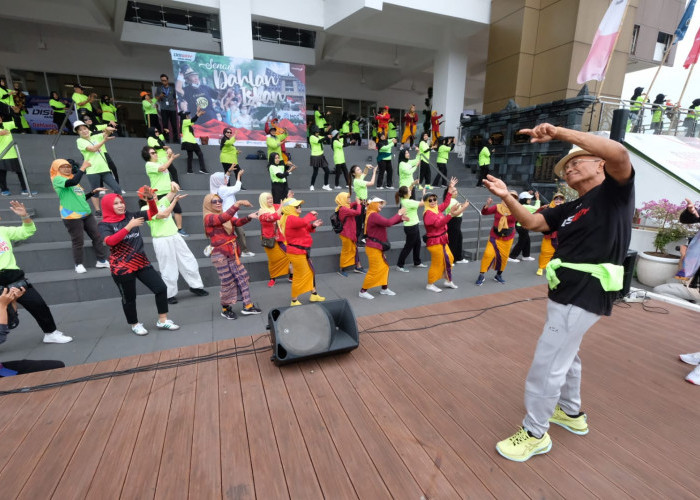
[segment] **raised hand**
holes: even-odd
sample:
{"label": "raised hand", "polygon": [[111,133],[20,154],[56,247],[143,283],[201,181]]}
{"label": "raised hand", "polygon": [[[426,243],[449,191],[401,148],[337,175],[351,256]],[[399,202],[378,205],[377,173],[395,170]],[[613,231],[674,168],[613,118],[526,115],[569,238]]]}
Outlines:
{"label": "raised hand", "polygon": [[491,193],[502,198],[509,196],[509,192],[507,186],[502,180],[495,177],[491,175],[487,175],[486,179],[483,180],[483,183]]}
{"label": "raised hand", "polygon": [[535,143],[541,143],[550,141],[556,138],[557,127],[548,123],[544,123],[538,125],[532,129],[522,129],[518,131],[519,134],[523,134],[531,136],[530,142]]}
{"label": "raised hand", "polygon": [[458,179],[456,177],[452,177],[450,180],[450,184],[449,184],[451,188],[456,186],[457,182],[458,184]]}
{"label": "raised hand", "polygon": [[251,207],[253,205],[247,200],[237,200],[235,204],[235,205],[239,207],[243,206],[247,207]]}
{"label": "raised hand", "polygon": [[133,217],[127,224],[124,228],[128,230],[126,231],[131,231],[133,228],[141,226],[144,224],[144,218],[142,217]]}
{"label": "raised hand", "polygon": [[247,216],[251,219],[259,219],[259,215],[258,212],[254,212],[250,214]]}
{"label": "raised hand", "polygon": [[24,218],[28,217],[28,215],[25,207],[24,204],[18,201],[12,200],[14,201],[10,201],[10,210],[14,213],[22,218]]}
{"label": "raised hand", "polygon": [[314,221],[313,220],[312,225],[314,227],[318,227],[323,224],[322,220],[318,219]]}

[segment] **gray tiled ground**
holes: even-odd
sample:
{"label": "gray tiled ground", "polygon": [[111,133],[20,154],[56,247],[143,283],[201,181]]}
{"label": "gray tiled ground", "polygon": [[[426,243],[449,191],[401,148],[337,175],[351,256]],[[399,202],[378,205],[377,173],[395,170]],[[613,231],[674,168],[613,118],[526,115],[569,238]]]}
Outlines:
{"label": "gray tiled ground", "polygon": [[[264,313],[258,316],[241,316],[235,321],[226,320],[219,316],[218,287],[209,288],[210,296],[202,298],[194,296],[186,291],[179,294],[179,303],[170,307],[169,317],[182,326],[180,330],[173,332],[157,330],[154,325],[156,317],[153,296],[147,295],[139,296],[138,303],[139,318],[150,331],[149,335],[141,337],[134,335],[125,321],[119,299],[110,299],[53,306],[51,308],[60,330],[74,337],[74,341],[65,345],[42,344],[42,335],[32,317],[23,310],[20,311],[20,326],[11,332],[6,343],[0,346],[0,361],[14,359],[59,359],[70,365],[92,362],[260,333],[266,332],[267,313],[271,308],[289,305],[290,284],[282,278],[274,288],[268,289],[265,282],[251,282],[251,295]],[[478,273],[478,263],[460,264],[456,266],[453,280],[460,288],[456,290],[447,289],[440,294],[424,290],[428,270],[409,267],[409,274],[391,270],[389,285],[398,295],[394,297],[379,296],[378,289],[372,290],[375,300],[360,299],[357,295],[364,276],[351,273],[346,279],[334,273],[317,276],[317,287],[320,293],[328,298],[347,298],[357,317],[480,295],[484,295],[541,284],[543,296],[546,292],[545,279],[534,275],[538,263],[534,262],[509,263],[504,275],[508,283],[502,286],[494,281],[492,270],[487,275],[487,281],[481,288],[473,285]],[[302,300],[308,302],[308,295]]]}

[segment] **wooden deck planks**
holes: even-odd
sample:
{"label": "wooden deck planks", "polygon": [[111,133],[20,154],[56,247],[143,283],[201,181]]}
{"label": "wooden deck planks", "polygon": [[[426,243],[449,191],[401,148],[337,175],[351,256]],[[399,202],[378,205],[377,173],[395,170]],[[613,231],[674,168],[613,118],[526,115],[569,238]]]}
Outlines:
{"label": "wooden deck planks", "polygon": [[[697,313],[662,304],[671,314],[652,314],[636,303],[630,308],[617,308],[588,333],[582,345],[584,409],[589,413],[590,434],[579,437],[557,427],[551,429],[553,451],[521,465],[507,461],[495,453],[495,442],[512,433],[523,417],[523,382],[544,320],[546,301],[527,300],[544,294],[543,286],[360,318],[360,329],[400,330],[362,334],[360,348],[350,353],[276,368],[269,360],[269,351],[68,386],[43,392],[5,396],[0,407],[0,433],[5,453],[0,459],[0,489],[7,498],[288,498],[563,498],[692,498],[700,487],[700,452],[697,448],[697,388],[681,380],[690,368],[676,360],[678,353],[696,350]],[[178,349],[9,379],[0,388],[17,387],[214,352],[218,349],[264,347],[268,338],[258,336]]]}

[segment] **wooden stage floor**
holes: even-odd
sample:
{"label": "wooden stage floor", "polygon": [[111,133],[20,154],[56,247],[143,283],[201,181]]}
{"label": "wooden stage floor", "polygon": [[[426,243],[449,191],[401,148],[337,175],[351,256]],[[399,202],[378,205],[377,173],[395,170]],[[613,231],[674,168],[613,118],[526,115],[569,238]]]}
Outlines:
{"label": "wooden stage floor", "polygon": [[[551,452],[522,464],[506,461],[495,452],[495,443],[515,431],[523,415],[523,383],[543,323],[546,301],[541,286],[361,318],[361,329],[394,330],[361,335],[360,348],[350,353],[277,368],[269,361],[270,351],[69,385],[45,391],[0,397],[0,495],[5,499],[138,498],[380,499],[525,498],[698,498],[700,484],[700,389],[682,380],[691,368],[678,360],[678,354],[700,350],[699,314],[654,301],[648,304],[665,308],[667,315],[644,311],[641,304],[615,308],[611,318],[603,318],[586,336],[582,345],[584,410],[589,414],[590,434],[580,437],[555,426],[549,431],[554,443]],[[206,354],[236,346],[246,350],[255,338],[242,338],[1,380],[0,391]],[[256,347],[268,346],[267,336],[257,336]]]}

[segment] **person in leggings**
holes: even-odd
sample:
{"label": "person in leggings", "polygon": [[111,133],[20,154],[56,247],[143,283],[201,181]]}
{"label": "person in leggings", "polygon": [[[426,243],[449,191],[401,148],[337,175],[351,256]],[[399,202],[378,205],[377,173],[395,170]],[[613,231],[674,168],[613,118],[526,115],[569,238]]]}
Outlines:
{"label": "person in leggings", "polygon": [[197,119],[205,113],[203,110],[198,109],[194,118],[190,119],[190,115],[189,112],[184,112],[181,116],[182,137],[181,140],[181,149],[187,152],[187,174],[193,174],[193,166],[192,164],[193,156],[196,152],[199,163],[199,173],[205,174],[208,173],[205,163],[203,153],[200,146],[196,141],[192,125],[197,121]]}
{"label": "person in leggings", "polygon": [[67,343],[74,340],[56,329],[56,324],[49,308],[39,293],[31,283],[27,283],[24,272],[17,265],[12,248],[12,241],[18,241],[27,239],[36,232],[36,226],[27,212],[23,204],[17,201],[10,201],[10,210],[22,219],[22,226],[0,226],[0,247],[5,249],[0,255],[0,286],[10,288],[25,287],[25,293],[16,300],[21,305],[34,317],[44,333],[44,343]]}
{"label": "person in leggings", "polygon": [[[152,266],[144,250],[144,243],[139,228],[145,223],[142,212],[128,212],[123,198],[120,194],[111,193],[103,197],[102,202],[103,219],[98,226],[105,243],[110,249],[110,266],[112,277],[120,292],[124,312],[134,334],[141,336],[149,332],[138,319],[136,307],[136,279],[140,281],[154,293],[158,316],[155,327],[166,330],[176,330],[180,327],[168,318],[167,288],[160,275]],[[149,207],[146,216],[149,220],[158,214],[155,193],[149,186],[143,186],[140,190],[146,199]]]}
{"label": "person in leggings", "polygon": [[[84,160],[90,163],[90,167],[85,171],[92,190],[101,187],[101,181],[115,193],[122,193],[122,190],[111,172],[106,159],[102,151],[102,147],[110,140],[114,138],[111,134],[111,127],[107,127],[103,132],[91,135],[90,129],[83,121],[77,121],[73,123],[74,131],[80,135],[76,142],[79,150],[82,153]],[[98,215],[102,215],[96,198],[92,198]]]}
{"label": "person in leggings", "polygon": [[[415,268],[423,268],[428,267],[421,260],[420,256],[421,248],[421,239],[417,212],[418,208],[424,206],[424,202],[412,199],[411,195],[413,188],[418,182],[416,179],[410,186],[401,186],[395,196],[397,204],[405,209],[406,220],[403,221],[403,227],[406,239],[404,246],[399,255],[396,267],[399,272],[410,272],[405,267],[405,262],[409,254],[413,253],[413,263]],[[422,193],[425,194],[425,189]]]}

